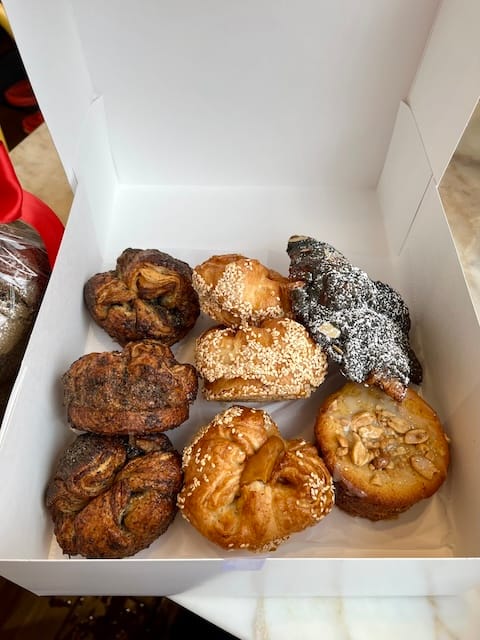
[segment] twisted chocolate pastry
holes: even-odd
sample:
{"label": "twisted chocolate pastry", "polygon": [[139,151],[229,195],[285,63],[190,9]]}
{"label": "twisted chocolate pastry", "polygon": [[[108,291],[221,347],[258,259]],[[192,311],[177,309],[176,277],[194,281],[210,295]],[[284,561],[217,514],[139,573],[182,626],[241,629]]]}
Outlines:
{"label": "twisted chocolate pastry", "polygon": [[164,434],[150,436],[120,437],[108,437],[82,433],[63,453],[46,491],[46,505],[53,519],[55,536],[64,553],[70,555],[80,555],[91,558],[120,558],[130,556],[146,548],[168,529],[176,513],[176,499],[182,483],[181,457]]}
{"label": "twisted chocolate pastry", "polygon": [[63,376],[64,398],[69,423],[75,429],[110,435],[141,433],[157,433],[179,426],[189,417],[189,404],[196,398],[198,387],[197,373],[193,365],[178,363],[169,347],[153,340],[128,343],[121,351],[86,354],[75,361]]}
{"label": "twisted chocolate pastry", "polygon": [[192,270],[188,264],[156,249],[142,250],[129,248],[123,251],[117,260],[116,270],[96,274],[87,281],[84,288],[84,298],[86,306],[95,322],[122,346],[131,341],[146,339],[156,339],[167,345],[171,345],[182,339],[194,325],[200,313],[197,295],[191,284]]}
{"label": "twisted chocolate pastry", "polygon": [[291,535],[317,523],[331,511],[334,503],[334,496],[332,479],[315,446],[302,440],[284,440],[277,426],[265,411],[234,405],[217,416],[198,432],[192,443],[183,451],[184,484],[177,501],[182,514],[199,532],[211,541],[226,549],[248,549],[252,551],[272,551]]}
{"label": "twisted chocolate pastry", "polygon": [[298,284],[291,292],[293,313],[296,320],[304,325],[313,337],[326,351],[331,359],[340,364],[341,371],[349,379],[355,382],[377,385],[396,400],[404,398],[409,381],[419,384],[422,379],[422,368],[409,343],[410,318],[408,308],[398,293],[385,283],[371,280],[365,272],[354,266],[338,251],[330,245],[305,236],[291,236],[286,249],[291,261],[289,275]]}

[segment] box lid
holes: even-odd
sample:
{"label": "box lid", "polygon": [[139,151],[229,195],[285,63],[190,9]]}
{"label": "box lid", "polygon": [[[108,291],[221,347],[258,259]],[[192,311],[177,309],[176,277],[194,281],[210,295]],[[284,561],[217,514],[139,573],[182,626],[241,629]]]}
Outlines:
{"label": "box lid", "polygon": [[13,2],[4,2],[26,67],[68,175],[75,174],[76,151],[86,113],[95,97],[103,95],[113,156],[121,183],[226,185],[341,185],[347,187],[375,187],[380,174],[399,102],[407,96],[440,0],[401,0],[336,3],[314,0],[280,3],[270,0],[238,2],[210,0],[206,3],[166,0],[160,2],[116,0],[56,0]]}

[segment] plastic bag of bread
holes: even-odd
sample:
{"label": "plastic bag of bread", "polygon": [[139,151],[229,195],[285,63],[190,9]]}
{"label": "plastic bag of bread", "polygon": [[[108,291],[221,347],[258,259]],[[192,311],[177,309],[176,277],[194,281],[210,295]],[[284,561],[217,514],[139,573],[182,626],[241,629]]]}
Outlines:
{"label": "plastic bag of bread", "polygon": [[0,417],[3,415],[11,387],[16,376],[41,302],[50,276],[50,266],[46,250],[40,237],[34,229],[22,221],[17,220],[8,224],[0,224]]}

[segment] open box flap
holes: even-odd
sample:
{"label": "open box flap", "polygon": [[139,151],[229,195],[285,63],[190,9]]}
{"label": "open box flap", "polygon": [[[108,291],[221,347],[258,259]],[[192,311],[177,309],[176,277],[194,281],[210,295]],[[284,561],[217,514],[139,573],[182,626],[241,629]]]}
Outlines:
{"label": "open box flap", "polygon": [[71,4],[62,0],[51,0],[39,2],[35,0],[16,1],[7,1],[3,2],[24,64],[38,102],[45,118],[69,181],[74,184],[74,164],[84,116],[95,95],[78,37]]}
{"label": "open box flap", "polygon": [[126,0],[53,0],[16,2],[7,0],[5,4],[37,96],[69,176],[85,111],[96,95],[103,95],[114,158],[121,182],[138,184],[271,185],[374,187],[381,171],[398,104],[407,95],[440,0],[409,1],[401,0],[352,2],[347,5],[315,0],[281,3],[270,0],[237,3],[211,0],[206,5],[192,0],[132,3]]}
{"label": "open box flap", "polygon": [[442,3],[420,65],[410,92],[408,98],[425,146],[437,184],[442,176],[476,105],[480,94],[480,52],[478,32],[480,21],[480,3],[476,0],[455,0]]}

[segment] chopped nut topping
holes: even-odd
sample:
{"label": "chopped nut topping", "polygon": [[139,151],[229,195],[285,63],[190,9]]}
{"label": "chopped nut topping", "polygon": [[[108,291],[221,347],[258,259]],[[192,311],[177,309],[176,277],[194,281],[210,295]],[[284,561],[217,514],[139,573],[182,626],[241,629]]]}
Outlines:
{"label": "chopped nut topping", "polygon": [[380,438],[384,435],[383,428],[372,425],[369,426],[365,426],[358,428],[358,432],[362,440],[376,440]]}
{"label": "chopped nut topping", "polygon": [[381,455],[374,457],[372,460],[372,465],[373,465],[375,469],[383,469],[387,468],[387,467],[391,461],[390,457],[386,455]]}
{"label": "chopped nut topping", "polygon": [[351,424],[352,429],[355,431],[362,427],[368,426],[376,422],[375,415],[367,411],[363,411],[356,414],[352,417]]}
{"label": "chopped nut topping", "polygon": [[420,444],[425,442],[428,440],[428,436],[427,432],[422,429],[411,429],[405,434],[404,439],[405,444]]}
{"label": "chopped nut topping", "polygon": [[439,472],[437,468],[431,461],[426,458],[422,456],[412,456],[410,459],[410,463],[413,469],[418,473],[427,479],[431,480],[435,474]]}
{"label": "chopped nut topping", "polygon": [[353,434],[356,436],[354,444],[351,451],[351,458],[353,463],[357,466],[362,466],[366,464],[371,460],[371,456],[364,445],[362,441],[357,434]]}
{"label": "chopped nut topping", "polygon": [[345,436],[341,434],[337,434],[337,440],[340,446],[340,447],[349,449],[348,448],[349,444],[348,440]]}

